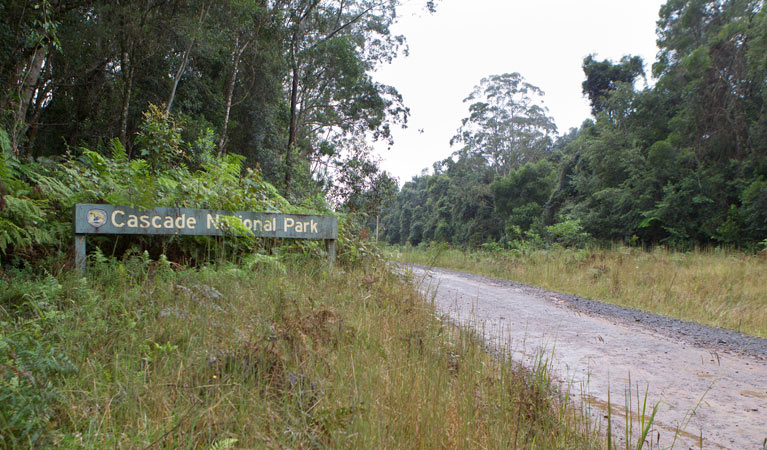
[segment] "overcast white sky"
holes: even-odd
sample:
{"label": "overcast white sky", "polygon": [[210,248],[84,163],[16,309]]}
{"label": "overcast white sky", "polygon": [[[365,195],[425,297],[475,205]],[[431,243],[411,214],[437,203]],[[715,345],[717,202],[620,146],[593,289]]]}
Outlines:
{"label": "overcast white sky", "polygon": [[411,54],[381,68],[374,76],[376,80],[397,87],[411,111],[408,129],[393,129],[395,145],[389,150],[386,145],[376,145],[383,160],[382,168],[397,177],[402,185],[434,162],[445,158],[458,148],[449,147],[449,141],[468,112],[468,105],[461,102],[482,78],[494,74],[518,72],[528,81],[546,92],[544,100],[559,129],[560,134],[580,125],[590,114],[587,100],[582,95],[581,87],[584,77],[581,66],[584,57],[595,52],[599,59],[609,58],[617,61],[625,54],[642,55],[649,76],[657,52],[655,26],[662,0],[440,0],[436,14],[423,13],[424,0],[409,0],[394,31],[407,37]]}

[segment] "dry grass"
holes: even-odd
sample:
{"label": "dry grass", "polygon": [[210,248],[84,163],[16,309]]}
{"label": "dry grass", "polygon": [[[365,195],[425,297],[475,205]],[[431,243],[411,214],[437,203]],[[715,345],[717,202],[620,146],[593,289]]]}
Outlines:
{"label": "dry grass", "polygon": [[60,314],[41,326],[45,337],[52,338],[79,370],[59,382],[63,400],[52,417],[53,446],[75,448],[603,448],[604,442],[578,408],[571,408],[553,388],[545,364],[528,372],[487,354],[475,337],[436,319],[430,306],[410,285],[381,266],[329,270],[316,263],[289,264],[286,273],[273,268],[248,270],[232,265],[200,270],[175,270],[159,263],[134,262],[106,264],[102,271],[93,270],[88,280],[66,279]]}
{"label": "dry grass", "polygon": [[574,250],[558,249],[523,252],[502,251],[498,252],[475,251],[471,252],[437,247],[428,249],[398,248],[389,250],[394,260],[429,265],[470,272],[511,280],[584,297],[595,299],[714,326],[732,329],[767,338],[767,264],[765,254],[749,255],[734,251],[718,250],[701,250],[683,253],[660,248],[649,251],[634,248],[620,247],[608,249]]}

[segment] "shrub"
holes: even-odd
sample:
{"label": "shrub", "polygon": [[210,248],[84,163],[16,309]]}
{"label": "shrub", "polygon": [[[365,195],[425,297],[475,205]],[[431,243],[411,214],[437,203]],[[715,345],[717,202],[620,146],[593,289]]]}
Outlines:
{"label": "shrub", "polygon": [[545,227],[545,231],[546,237],[550,242],[560,244],[567,247],[583,247],[588,243],[591,237],[588,233],[584,231],[580,221],[575,219],[568,219],[550,226]]}

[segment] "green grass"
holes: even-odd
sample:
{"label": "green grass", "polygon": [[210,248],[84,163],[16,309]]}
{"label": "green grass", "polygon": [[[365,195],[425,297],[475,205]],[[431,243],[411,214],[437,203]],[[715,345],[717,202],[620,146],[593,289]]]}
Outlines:
{"label": "green grass", "polygon": [[727,328],[767,338],[767,282],[764,277],[767,269],[766,253],[750,255],[735,251],[713,249],[681,252],[660,248],[649,251],[626,247],[578,250],[558,248],[548,250],[516,251],[464,251],[443,246],[426,248],[398,247],[388,249],[391,258],[398,261],[435,266],[485,275],[524,283],[544,288],[630,307],[713,326]]}
{"label": "green grass", "polygon": [[[87,279],[68,272],[57,277],[16,274],[1,287],[0,395],[9,400],[0,407],[0,447],[53,446],[67,448],[604,448],[604,441],[579,408],[569,406],[565,394],[556,392],[545,361],[528,370],[519,369],[511,360],[488,355],[474,335],[436,319],[432,307],[407,283],[380,264],[331,269],[316,261],[293,261],[281,266],[258,265],[252,270],[228,263],[194,270],[136,257],[122,262],[109,261],[91,267]],[[31,398],[39,403],[31,417],[21,414]],[[28,434],[18,424],[31,424],[36,417]],[[22,336],[38,344],[20,344]],[[26,360],[20,356],[22,347],[28,349]],[[62,370],[47,370],[56,363]]]}

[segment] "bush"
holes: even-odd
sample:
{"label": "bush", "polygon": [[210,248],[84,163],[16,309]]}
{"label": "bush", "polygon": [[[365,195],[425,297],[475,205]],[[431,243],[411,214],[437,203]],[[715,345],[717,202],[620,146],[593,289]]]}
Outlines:
{"label": "bush", "polygon": [[579,220],[571,219],[567,219],[562,222],[549,226],[545,227],[545,231],[546,239],[550,242],[560,244],[567,247],[583,247],[590,241],[591,237],[587,232],[583,231],[583,228]]}

